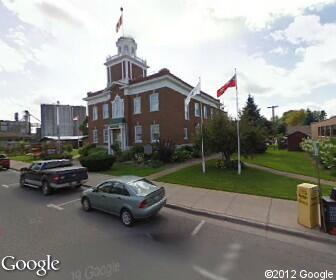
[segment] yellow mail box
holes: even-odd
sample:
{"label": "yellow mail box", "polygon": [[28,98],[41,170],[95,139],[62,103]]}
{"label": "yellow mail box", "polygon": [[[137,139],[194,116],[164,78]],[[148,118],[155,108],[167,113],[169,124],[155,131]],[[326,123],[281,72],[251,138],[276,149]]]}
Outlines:
{"label": "yellow mail box", "polygon": [[319,223],[319,199],[318,186],[313,184],[303,183],[297,186],[298,215],[298,223],[306,227],[311,228],[316,227]]}

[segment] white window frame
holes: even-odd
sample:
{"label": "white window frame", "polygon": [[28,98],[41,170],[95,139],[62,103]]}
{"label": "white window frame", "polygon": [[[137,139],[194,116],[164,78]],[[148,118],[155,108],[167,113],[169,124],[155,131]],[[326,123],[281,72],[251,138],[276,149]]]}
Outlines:
{"label": "white window frame", "polygon": [[195,103],[195,117],[200,117],[200,103],[196,102]]}
{"label": "white window frame", "polygon": [[[185,114],[185,120],[190,120],[190,102],[186,108],[186,106],[184,106]],[[187,108],[187,111],[186,109]]]}
{"label": "white window frame", "polygon": [[109,135],[108,136],[109,130],[108,126],[107,128],[106,126],[103,131],[103,133],[104,143],[107,144],[108,143],[108,139]]}
{"label": "white window frame", "polygon": [[104,103],[103,106],[103,119],[108,119],[109,117],[109,105],[108,103]]}
{"label": "white window frame", "polygon": [[188,128],[184,128],[184,140],[188,140],[189,139],[188,134]]}
{"label": "white window frame", "polygon": [[96,144],[99,142],[98,135],[98,131],[96,128],[92,130],[93,139],[93,143]]}
{"label": "white window frame", "polygon": [[98,119],[98,108],[95,104],[95,106],[93,106],[92,111],[92,120],[94,121]]}
{"label": "white window frame", "polygon": [[[160,125],[158,124],[153,124],[150,126],[151,138],[151,142],[154,143],[159,141],[160,137]],[[154,129],[155,129],[158,128],[158,137],[159,135],[158,139],[154,139]]]}
{"label": "white window frame", "polygon": [[208,117],[208,109],[206,105],[204,105],[203,108],[203,115],[204,119],[207,119]]}
{"label": "white window frame", "polygon": [[134,98],[133,101],[134,102],[133,107],[134,114],[141,114],[141,96],[138,96]]}
{"label": "white window frame", "polygon": [[[159,94],[158,92],[154,92],[154,93],[150,95],[150,112],[155,112],[159,111]],[[157,99],[157,103],[155,103],[157,104],[153,103],[154,102],[154,98]],[[155,108],[154,106],[155,105]]]}
{"label": "white window frame", "polygon": [[[143,139],[143,127],[140,125],[136,125],[134,128],[134,134],[135,132],[134,141],[136,143],[141,143],[143,142],[142,137]],[[141,139],[139,139],[136,137],[140,134],[138,132],[137,134],[137,129],[140,129],[141,131]]]}
{"label": "white window frame", "polygon": [[112,102],[112,119],[121,118],[125,117],[124,116],[124,101],[118,94]]}

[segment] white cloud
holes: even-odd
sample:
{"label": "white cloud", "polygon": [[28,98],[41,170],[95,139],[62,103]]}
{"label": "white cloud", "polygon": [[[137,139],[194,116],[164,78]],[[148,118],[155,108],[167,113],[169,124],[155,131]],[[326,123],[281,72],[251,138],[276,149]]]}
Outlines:
{"label": "white cloud", "polygon": [[24,70],[24,66],[26,62],[26,61],[25,57],[16,50],[4,42],[0,40],[0,73],[2,69],[2,71],[13,72],[20,72]]}
{"label": "white cloud", "polygon": [[282,55],[280,56],[285,55],[288,53],[288,49],[286,48],[279,47],[272,49],[270,52],[270,53],[275,54]]}

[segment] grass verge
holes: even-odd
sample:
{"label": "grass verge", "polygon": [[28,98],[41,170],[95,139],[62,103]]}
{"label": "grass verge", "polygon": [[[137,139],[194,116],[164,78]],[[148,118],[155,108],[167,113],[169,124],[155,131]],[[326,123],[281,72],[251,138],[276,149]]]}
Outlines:
{"label": "grass verge", "polygon": [[[281,176],[249,168],[245,168],[240,176],[234,171],[218,169],[215,166],[215,159],[207,162],[207,170],[204,175],[201,171],[201,166],[197,165],[191,166],[162,177],[157,180],[160,181],[170,183],[186,185],[196,187],[239,193],[292,200],[296,200],[296,190],[298,184],[302,183],[302,181]],[[322,189],[324,195],[330,195],[332,186],[323,186]]]}
{"label": "grass verge", "polygon": [[122,163],[116,162],[110,170],[102,172],[102,173],[107,174],[114,176],[132,175],[137,176],[144,177],[158,172],[164,169],[164,167],[152,167],[148,166],[138,165],[134,163]]}
{"label": "grass verge", "polygon": [[[316,177],[316,171],[315,164],[312,159],[307,153],[303,152],[290,152],[286,150],[275,150],[269,149],[263,154],[257,155],[253,158],[244,158],[243,161],[259,165],[286,172],[299,174],[309,176]],[[320,175],[322,179],[331,180],[336,181],[336,175],[325,169],[321,168],[320,171]]]}

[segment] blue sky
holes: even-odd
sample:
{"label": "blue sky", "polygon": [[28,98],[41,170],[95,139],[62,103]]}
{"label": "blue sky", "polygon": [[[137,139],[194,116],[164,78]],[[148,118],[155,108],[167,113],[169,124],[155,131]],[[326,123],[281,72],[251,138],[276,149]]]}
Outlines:
{"label": "blue sky", "polygon": [[[54,103],[58,100],[64,104],[86,104],[83,100],[87,92],[101,89],[106,86],[105,57],[116,53],[115,42],[121,34],[115,34],[115,25],[120,14],[119,7],[124,6],[125,35],[133,36],[138,44],[138,56],[147,59],[151,73],[165,67],[190,84],[196,84],[200,75],[202,80],[202,89],[214,96],[218,88],[232,76],[235,66],[238,72],[240,106],[244,105],[248,92],[253,95],[263,114],[270,118],[271,112],[266,106],[279,105],[278,114],[291,109],[309,108],[326,110],[329,116],[336,114],[336,0],[291,0],[275,1],[257,0],[253,1],[189,0],[156,1],[152,0],[138,1],[134,0],[116,1],[99,0],[95,1],[72,0],[68,1],[35,0],[31,1],[0,0],[0,119],[12,119],[15,112],[30,111],[39,118],[39,103]],[[230,114],[235,116],[234,92],[231,88],[221,99]]]}

